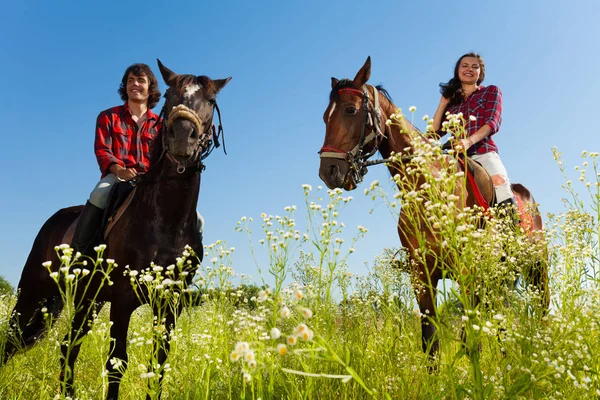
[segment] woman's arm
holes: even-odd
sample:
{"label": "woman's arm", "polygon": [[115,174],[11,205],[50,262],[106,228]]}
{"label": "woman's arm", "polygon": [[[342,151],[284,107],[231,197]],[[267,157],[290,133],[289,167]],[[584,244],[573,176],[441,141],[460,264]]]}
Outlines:
{"label": "woman's arm", "polygon": [[437,132],[440,130],[443,121],[445,117],[445,112],[450,100],[442,95],[433,119],[433,130],[435,134],[439,137],[443,136],[445,133],[444,131],[441,135]]}

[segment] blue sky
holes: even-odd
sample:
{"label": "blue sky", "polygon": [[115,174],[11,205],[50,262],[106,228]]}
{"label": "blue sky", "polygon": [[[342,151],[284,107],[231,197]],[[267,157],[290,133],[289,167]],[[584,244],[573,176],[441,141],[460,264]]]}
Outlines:
{"label": "blue sky", "polygon": [[[206,161],[198,208],[206,219],[205,244],[221,239],[236,247],[233,266],[237,271],[257,276],[245,236],[233,230],[242,215],[259,219],[259,213],[282,214],[285,205],[298,205],[297,220],[304,220],[302,184],[319,185],[317,152],[324,140],[323,113],[327,105],[331,76],[352,78],[370,54],[372,60],[371,84],[384,84],[399,108],[417,107],[417,122],[423,114],[433,115],[439,99],[438,83],[450,79],[456,58],[467,51],[477,51],[486,59],[486,83],[500,86],[504,96],[503,124],[496,140],[512,181],[528,185],[544,213],[562,211],[562,179],[550,152],[555,145],[563,152],[566,166],[576,165],[582,150],[600,151],[600,140],[596,121],[600,88],[598,51],[600,4],[594,1],[414,2],[386,1],[369,2],[345,1],[216,2],[138,3],[107,1],[101,3],[22,1],[5,4],[0,20],[0,73],[4,93],[0,100],[4,154],[0,158],[0,274],[16,285],[34,238],[44,221],[60,208],[83,203],[100,176],[93,152],[95,118],[100,111],[121,103],[116,90],[125,67],[136,62],[148,63],[157,73],[156,58],[176,72],[210,76],[216,78],[234,77],[217,99],[222,112],[228,155],[216,150]],[[363,196],[364,186],[352,193],[354,199],[341,216],[351,234],[360,223],[370,229],[349,260],[353,272],[366,272],[365,265],[386,247],[398,246],[395,223],[384,206],[369,214],[375,204]],[[372,167],[364,182],[387,182],[388,174],[384,167]]]}

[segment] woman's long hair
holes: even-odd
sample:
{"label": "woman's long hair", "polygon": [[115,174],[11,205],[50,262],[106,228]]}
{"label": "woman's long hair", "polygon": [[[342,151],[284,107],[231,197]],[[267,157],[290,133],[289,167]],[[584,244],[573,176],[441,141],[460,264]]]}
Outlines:
{"label": "woman's long hair", "polygon": [[449,100],[448,108],[463,101],[465,97],[462,88],[461,82],[458,75],[459,66],[463,58],[468,57],[472,57],[477,58],[480,68],[480,74],[476,85],[480,85],[483,81],[485,77],[485,67],[483,59],[478,53],[470,52],[461,56],[456,63],[454,70],[454,76],[446,83],[440,83],[440,93]]}

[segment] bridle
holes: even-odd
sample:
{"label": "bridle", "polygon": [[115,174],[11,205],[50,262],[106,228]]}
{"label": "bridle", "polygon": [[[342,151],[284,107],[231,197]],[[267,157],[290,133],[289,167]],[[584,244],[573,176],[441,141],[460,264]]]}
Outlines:
{"label": "bridle", "polygon": [[[207,128],[202,131],[202,120],[196,111],[183,104],[179,104],[171,109],[168,113],[161,128],[163,150],[159,160],[164,156],[177,165],[177,173],[182,174],[191,167],[201,172],[206,168],[202,162],[205,158],[209,156],[214,148],[220,147],[219,138],[222,134],[224,141],[224,133],[221,121],[221,116],[219,108],[215,100],[213,104],[213,112],[217,111],[219,122],[218,131],[214,124],[207,124]],[[166,140],[166,132],[176,119],[184,119],[190,121],[194,126],[200,137],[192,155],[186,160],[181,162],[171,155],[168,151],[168,143]],[[166,101],[160,114],[162,117],[166,112]],[[225,155],[226,154],[225,145],[223,141]]]}
{"label": "bridle", "polygon": [[[356,184],[362,182],[364,175],[366,175],[368,166],[384,163],[390,161],[390,159],[368,161],[369,158],[377,152],[382,142],[386,137],[384,132],[386,129],[385,124],[382,129],[380,113],[378,89],[374,88],[374,102],[371,102],[368,89],[368,85],[365,84],[362,91],[354,88],[342,88],[337,90],[337,93],[351,93],[363,97],[362,106],[365,112],[365,116],[358,144],[349,151],[346,152],[331,146],[324,146],[319,150],[320,158],[328,158],[341,159],[349,163],[350,168],[348,173],[353,173]],[[374,139],[376,142],[372,149],[368,152],[364,152],[364,147]],[[371,130],[367,133],[368,126]]]}

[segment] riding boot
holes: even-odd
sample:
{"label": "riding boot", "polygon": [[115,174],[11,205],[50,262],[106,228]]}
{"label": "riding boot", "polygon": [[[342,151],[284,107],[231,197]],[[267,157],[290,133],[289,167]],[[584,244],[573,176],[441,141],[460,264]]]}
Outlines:
{"label": "riding boot", "polygon": [[508,217],[509,222],[510,226],[516,229],[520,223],[520,218],[517,203],[514,197],[511,197],[497,204],[496,208],[500,213],[500,217]]}
{"label": "riding boot", "polygon": [[82,211],[77,224],[71,245],[73,249],[73,255],[79,252],[85,255],[92,240],[100,227],[101,222],[104,211],[103,209],[97,207],[88,201],[85,205]]}

